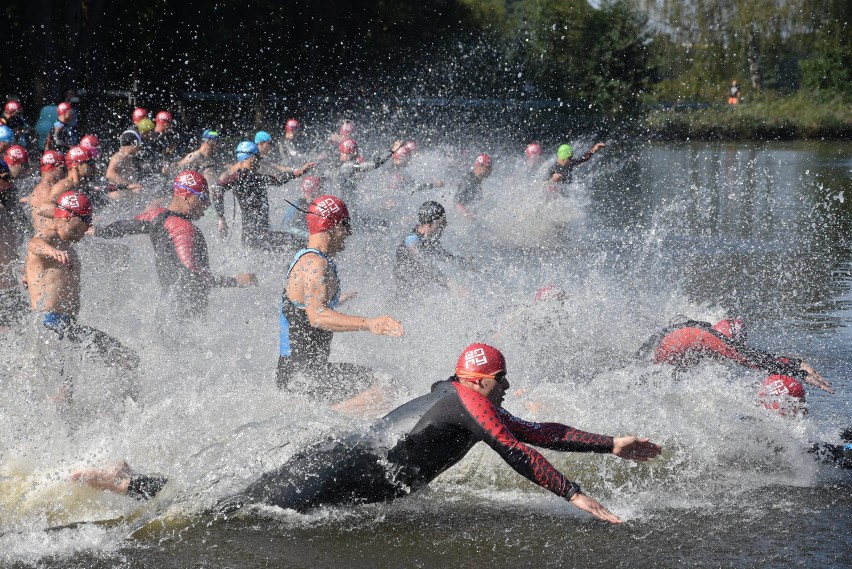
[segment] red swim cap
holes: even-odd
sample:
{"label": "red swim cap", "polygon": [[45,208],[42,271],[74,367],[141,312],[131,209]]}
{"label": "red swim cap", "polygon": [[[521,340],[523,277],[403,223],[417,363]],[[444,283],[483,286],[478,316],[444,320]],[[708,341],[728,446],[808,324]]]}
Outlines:
{"label": "red swim cap", "polygon": [[60,195],[57,201],[57,204],[54,210],[54,218],[69,218],[77,216],[81,217],[90,216],[93,212],[91,201],[84,195],[71,190]]}
{"label": "red swim cap", "polygon": [[100,153],[100,144],[99,139],[96,135],[92,134],[88,134],[83,137],[80,142],[80,146],[87,148],[89,150],[93,157],[97,158]]}
{"label": "red swim cap", "polygon": [[351,138],[347,138],[339,143],[339,151],[341,154],[345,154],[349,155],[358,153],[358,149],[357,142]]}
{"label": "red swim cap", "polygon": [[42,156],[40,160],[40,172],[49,172],[58,167],[64,166],[65,162],[65,156],[60,152],[53,150],[47,150]]}
{"label": "red swim cap", "polygon": [[9,165],[19,165],[27,163],[29,159],[28,154],[22,146],[17,145],[13,145],[6,150],[3,156],[3,160]]}
{"label": "red swim cap", "polygon": [[301,179],[301,188],[303,191],[306,199],[312,200],[314,195],[320,191],[322,183],[321,178],[317,176],[303,176]]}
{"label": "red swim cap", "polygon": [[739,319],[724,319],[716,323],[712,328],[718,332],[734,340],[745,342],[747,339],[747,330],[743,321]]}
{"label": "red swim cap", "polygon": [[285,128],[285,132],[295,132],[300,130],[301,128],[299,121],[294,118],[286,120]]}
{"label": "red swim cap", "polygon": [[542,149],[540,144],[534,142],[528,145],[525,150],[526,157],[538,156],[542,156]]}
{"label": "red swim cap", "polygon": [[132,121],[134,124],[148,117],[148,110],[140,107],[134,109],[132,113]]}
{"label": "red swim cap", "polygon": [[313,235],[331,230],[338,225],[348,223],[350,218],[347,206],[340,198],[330,195],[324,195],[316,198],[310,205],[306,219],[309,234]]}
{"label": "red swim cap", "polygon": [[552,299],[565,300],[565,291],[555,285],[549,284],[538,289],[535,294],[534,299],[537,302],[547,301]]}
{"label": "red swim cap", "polygon": [[171,113],[164,110],[157,113],[155,117],[155,122],[160,123],[173,123],[173,118]]}
{"label": "red swim cap", "polygon": [[499,350],[491,346],[480,343],[474,343],[464,349],[457,362],[455,372],[456,376],[462,379],[470,381],[476,381],[485,377],[493,377],[501,371],[506,371],[506,366],[504,356]]}
{"label": "red swim cap", "polygon": [[70,168],[79,164],[87,162],[93,159],[91,152],[85,146],[75,146],[70,148],[65,158],[66,167]]}
{"label": "red swim cap", "polygon": [[491,167],[491,160],[490,156],[486,153],[482,153],[477,156],[474,163],[486,167]]}
{"label": "red swim cap", "polygon": [[348,137],[354,133],[355,128],[354,124],[350,121],[344,121],[341,126],[339,132],[340,136]]}
{"label": "red swim cap", "polygon": [[758,393],[758,399],[765,408],[778,412],[781,416],[795,416],[802,410],[805,403],[805,392],[802,382],[790,376],[779,374],[773,374],[766,378],[762,383]]}
{"label": "red swim cap", "polygon": [[5,105],[4,109],[6,113],[11,114],[17,112],[22,112],[22,105],[17,101],[11,100],[13,101],[8,101]]}
{"label": "red swim cap", "polygon": [[173,184],[173,195],[179,197],[189,197],[193,195],[209,201],[208,184],[204,176],[196,171],[186,170],[179,173],[176,177]]}
{"label": "red swim cap", "polygon": [[61,116],[63,114],[67,112],[72,110],[73,108],[71,104],[67,102],[62,102],[57,105],[57,115]]}

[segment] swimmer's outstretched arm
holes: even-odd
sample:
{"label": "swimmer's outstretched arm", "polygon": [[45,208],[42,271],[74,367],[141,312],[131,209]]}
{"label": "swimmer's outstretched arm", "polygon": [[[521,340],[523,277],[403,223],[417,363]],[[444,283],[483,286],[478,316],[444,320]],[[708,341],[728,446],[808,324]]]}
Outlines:
{"label": "swimmer's outstretched arm", "polygon": [[125,460],[108,467],[100,467],[77,470],[71,474],[70,478],[72,482],[84,483],[97,489],[107,491],[141,500],[151,499],[156,496],[168,481],[167,477],[160,475],[147,475],[137,474],[132,471]]}

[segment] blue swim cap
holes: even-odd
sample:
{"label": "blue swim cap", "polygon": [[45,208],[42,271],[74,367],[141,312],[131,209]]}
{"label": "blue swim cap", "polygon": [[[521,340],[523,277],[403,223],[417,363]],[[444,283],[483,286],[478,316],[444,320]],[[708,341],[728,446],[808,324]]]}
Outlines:
{"label": "blue swim cap", "polygon": [[236,155],[237,159],[241,161],[249,158],[253,155],[259,154],[259,150],[256,144],[250,141],[245,140],[239,143],[236,148]]}
{"label": "blue swim cap", "polygon": [[202,139],[207,140],[218,140],[219,136],[218,131],[211,129],[205,129],[202,135]]}
{"label": "blue swim cap", "polygon": [[258,131],[254,138],[254,143],[257,144],[264,142],[270,142],[272,139],[271,135],[265,131]]}
{"label": "blue swim cap", "polygon": [[15,137],[12,129],[4,125],[0,125],[0,142],[6,142],[10,143],[14,142]]}

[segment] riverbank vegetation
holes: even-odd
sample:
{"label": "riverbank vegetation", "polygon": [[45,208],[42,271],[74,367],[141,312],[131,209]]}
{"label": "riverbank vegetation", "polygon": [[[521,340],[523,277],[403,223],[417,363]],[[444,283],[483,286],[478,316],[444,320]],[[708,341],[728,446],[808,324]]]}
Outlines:
{"label": "riverbank vegetation", "polygon": [[[667,137],[717,138],[842,137],[852,133],[852,3],[848,0],[479,0],[442,0],[394,1],[326,0],[319,2],[264,0],[46,0],[36,7],[22,0],[10,0],[5,8],[7,56],[0,77],[1,92],[20,96],[29,110],[56,103],[69,88],[84,89],[93,101],[121,91],[136,101],[172,107],[187,92],[246,93],[258,101],[276,101],[295,112],[332,99],[343,111],[363,105],[367,98],[405,103],[413,98],[531,100],[581,120],[633,126]],[[726,104],[732,80],[738,83],[740,103],[734,112]]]}

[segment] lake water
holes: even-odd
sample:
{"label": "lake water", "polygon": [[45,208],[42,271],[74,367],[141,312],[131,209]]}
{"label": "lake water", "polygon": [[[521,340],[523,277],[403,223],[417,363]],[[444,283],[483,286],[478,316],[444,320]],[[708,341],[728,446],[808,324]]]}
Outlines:
{"label": "lake water", "polygon": [[[0,372],[0,565],[12,567],[487,567],[798,566],[849,567],[852,561],[850,472],[819,463],[805,450],[812,441],[837,442],[840,429],[851,425],[852,355],[850,271],[852,143],[799,142],[758,144],[710,143],[612,145],[577,170],[577,182],[570,197],[555,200],[510,157],[517,147],[495,154],[495,173],[485,184],[486,198],[473,221],[451,215],[443,243],[472,261],[447,271],[466,291],[466,295],[437,290],[418,301],[393,295],[392,255],[425,198],[450,202],[459,172],[439,149],[425,149],[412,166],[419,178],[444,177],[449,190],[433,189],[386,204],[381,171],[365,177],[363,203],[371,216],[391,219],[388,232],[354,234],[339,260],[344,287],[360,295],[341,310],[369,316],[387,312],[401,319],[408,330],[402,340],[343,333],[334,340],[333,359],[373,366],[388,398],[364,417],[343,416],[303,396],[276,390],[277,306],[289,255],[247,253],[236,238],[219,242],[212,213],[201,221],[217,273],[258,272],[259,288],[214,290],[208,319],[178,333],[168,332],[168,314],[157,308],[159,294],[148,237],[80,243],[84,274],[82,322],[101,328],[142,354],[138,402],[120,401],[121,387],[129,379],[39,333],[35,320],[2,338]],[[451,374],[460,348],[479,339],[497,345],[506,353],[512,386],[527,388],[523,395],[507,397],[506,407],[518,416],[612,434],[640,433],[666,446],[656,461],[637,465],[606,456],[545,452],[556,466],[626,521],[622,526],[605,526],[521,478],[482,444],[420,494],[388,504],[319,511],[308,515],[262,507],[224,522],[202,513],[218,500],[317,439],[365,429],[376,416]],[[727,315],[743,317],[754,345],[807,360],[836,386],[834,395],[808,388],[809,415],[802,420],[780,418],[755,404],[755,389],[763,374],[710,362],[678,378],[633,356],[653,332],[684,317],[713,321]],[[171,481],[157,499],[147,504],[73,485],[66,480],[73,469],[125,459],[139,471],[168,473]],[[49,401],[60,380],[58,368],[75,381],[74,403],[67,409]],[[551,282],[565,291],[565,302],[534,303],[535,289]],[[270,190],[274,221],[299,189]],[[118,524],[46,528],[125,516]],[[105,221],[125,217],[129,209],[106,212]]]}

